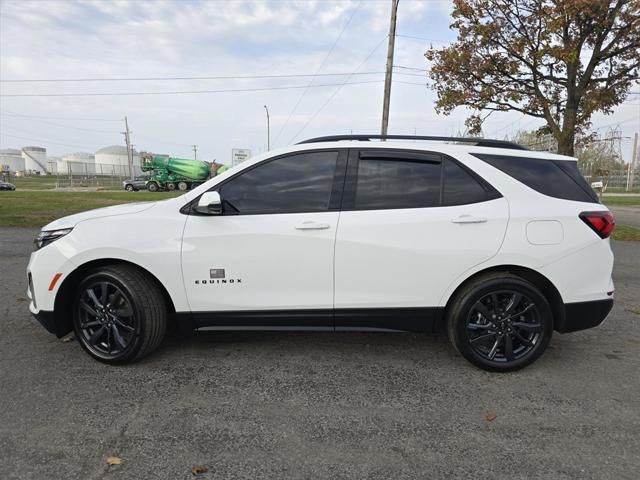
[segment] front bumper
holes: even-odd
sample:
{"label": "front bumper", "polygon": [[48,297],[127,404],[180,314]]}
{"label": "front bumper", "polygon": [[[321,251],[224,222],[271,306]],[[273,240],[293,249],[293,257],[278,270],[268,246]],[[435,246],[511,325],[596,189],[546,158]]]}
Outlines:
{"label": "front bumper", "polygon": [[601,324],[607,316],[612,308],[614,302],[613,298],[599,300],[571,303],[564,304],[564,317],[555,323],[555,330],[561,333],[567,333],[592,328]]}

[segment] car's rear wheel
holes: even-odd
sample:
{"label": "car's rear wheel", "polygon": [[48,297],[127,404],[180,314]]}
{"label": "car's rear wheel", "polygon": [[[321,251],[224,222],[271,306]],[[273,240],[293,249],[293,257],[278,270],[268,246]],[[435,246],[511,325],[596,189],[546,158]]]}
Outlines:
{"label": "car's rear wheel", "polygon": [[129,192],[134,190],[134,189],[133,185],[129,184],[127,184],[125,188],[126,191],[130,191]]}
{"label": "car's rear wheel", "polygon": [[495,273],[480,277],[462,289],[456,296],[447,313],[447,324],[449,337],[456,349],[471,363],[483,369],[491,371],[511,371],[520,369],[532,363],[544,352],[551,338],[553,330],[553,314],[548,301],[536,286],[518,276],[507,273]]}
{"label": "car's rear wheel", "polygon": [[162,294],[149,276],[135,267],[127,265],[114,265],[99,268],[88,274],[80,283],[77,290],[74,305],[74,328],[76,337],[83,348],[94,358],[105,363],[116,364],[130,363],[139,360],[157,348],[163,339],[167,326],[167,312]]}

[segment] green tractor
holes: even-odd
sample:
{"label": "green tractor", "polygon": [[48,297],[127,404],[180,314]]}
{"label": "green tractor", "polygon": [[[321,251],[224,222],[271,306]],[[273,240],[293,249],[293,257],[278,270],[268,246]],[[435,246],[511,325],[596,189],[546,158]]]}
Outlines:
{"label": "green tractor", "polygon": [[196,187],[208,179],[210,175],[210,169],[208,164],[203,161],[177,158],[147,154],[141,154],[141,170],[147,172],[152,172],[146,185],[149,191],[154,192],[161,190],[167,190],[171,191],[176,190],[185,191]]}

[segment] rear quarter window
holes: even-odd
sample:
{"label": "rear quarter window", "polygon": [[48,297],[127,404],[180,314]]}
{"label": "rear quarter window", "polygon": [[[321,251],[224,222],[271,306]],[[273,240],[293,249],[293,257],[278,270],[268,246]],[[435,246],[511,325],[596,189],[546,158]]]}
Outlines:
{"label": "rear quarter window", "polygon": [[598,197],[578,170],[576,161],[566,160],[551,160],[536,158],[486,154],[473,154],[473,155],[505,173],[538,192],[551,197],[582,202],[599,203]]}

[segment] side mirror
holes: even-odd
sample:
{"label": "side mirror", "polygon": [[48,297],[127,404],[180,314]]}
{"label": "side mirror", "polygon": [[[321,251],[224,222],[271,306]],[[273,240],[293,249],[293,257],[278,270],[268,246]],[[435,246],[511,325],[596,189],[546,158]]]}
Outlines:
{"label": "side mirror", "polygon": [[202,194],[197,204],[194,208],[196,212],[207,215],[222,215],[222,203],[220,195],[217,191],[209,191]]}

